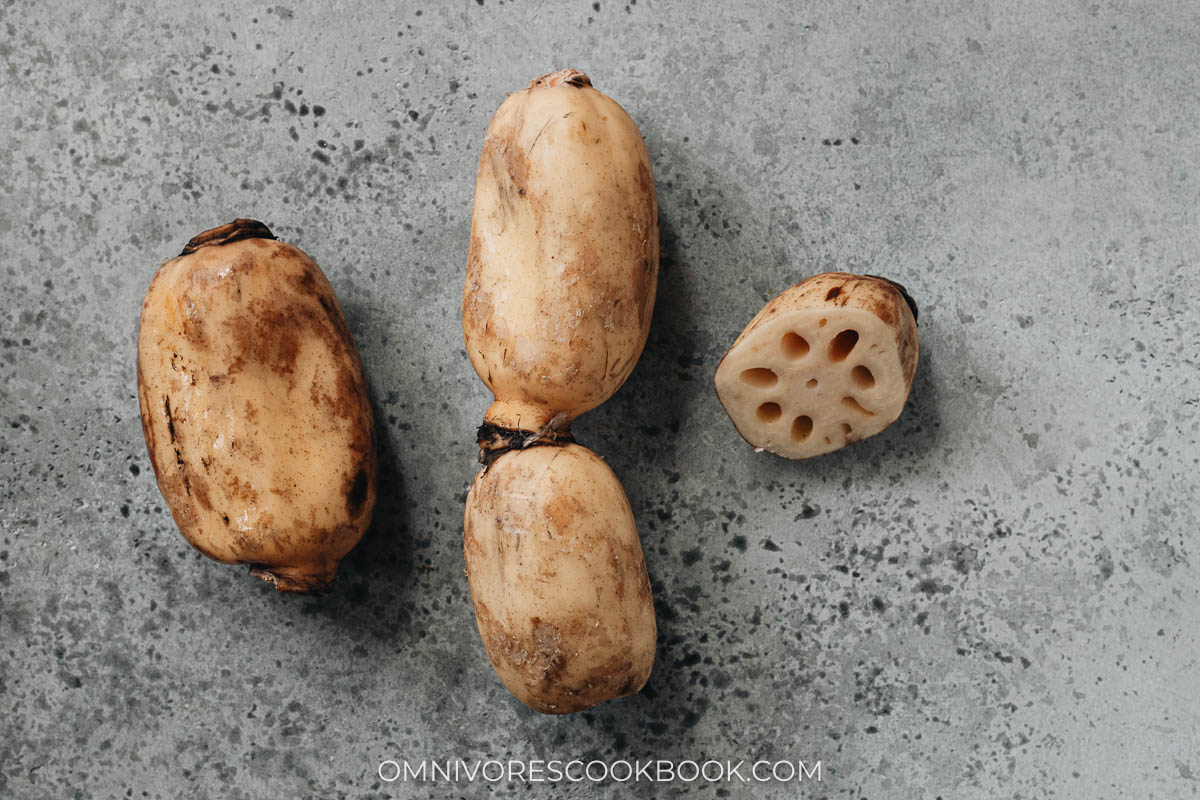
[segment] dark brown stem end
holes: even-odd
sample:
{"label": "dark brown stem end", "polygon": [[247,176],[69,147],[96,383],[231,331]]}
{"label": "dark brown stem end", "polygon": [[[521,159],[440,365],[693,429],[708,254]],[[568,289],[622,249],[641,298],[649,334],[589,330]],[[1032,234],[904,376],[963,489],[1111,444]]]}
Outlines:
{"label": "dark brown stem end", "polygon": [[276,565],[250,564],[250,574],[271,584],[279,591],[288,593],[318,595],[328,593],[337,575],[337,562],[330,567],[326,566],[309,568],[282,567]]}
{"label": "dark brown stem end", "polygon": [[576,442],[569,430],[556,430],[548,426],[536,432],[502,428],[485,422],[477,430],[477,443],[480,447],[479,460],[486,468],[498,457],[511,450],[519,450],[537,446],[561,446]]}
{"label": "dark brown stem end", "polygon": [[239,218],[230,223],[207,230],[192,238],[185,246],[180,255],[184,256],[193,253],[202,247],[226,244],[246,239],[256,238],[273,240],[277,239],[265,224],[256,220]]}
{"label": "dark brown stem end", "polygon": [[590,79],[584,72],[571,68],[566,68],[537,77],[530,82],[526,89],[551,87],[564,84],[578,88],[592,87]]}

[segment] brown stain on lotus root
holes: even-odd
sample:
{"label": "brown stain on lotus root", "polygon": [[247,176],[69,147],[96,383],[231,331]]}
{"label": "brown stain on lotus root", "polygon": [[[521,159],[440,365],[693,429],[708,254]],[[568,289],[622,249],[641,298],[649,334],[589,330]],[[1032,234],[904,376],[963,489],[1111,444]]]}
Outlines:
{"label": "brown stain on lotus root", "polygon": [[368,483],[368,477],[366,466],[361,465],[345,491],[347,511],[352,518],[357,517],[360,512],[367,497]]}

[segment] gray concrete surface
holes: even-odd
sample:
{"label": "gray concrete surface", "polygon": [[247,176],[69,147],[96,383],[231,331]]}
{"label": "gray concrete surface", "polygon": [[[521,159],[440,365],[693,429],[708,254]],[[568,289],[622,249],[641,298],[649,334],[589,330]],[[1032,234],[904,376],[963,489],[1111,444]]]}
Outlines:
{"label": "gray concrete surface", "polygon": [[[525,785],[382,783],[375,771],[383,758],[786,758],[823,763],[821,783],[532,786],[556,797],[1185,798],[1200,788],[1200,555],[1197,551],[1200,245],[1200,16],[1192,3],[1087,2],[539,3],[76,3],[7,1],[0,10],[0,293],[0,798],[184,798],[513,796]],[[460,546],[462,500],[475,469],[472,434],[489,399],[462,352],[458,314],[475,165],[486,120],[508,90],[564,64],[584,69],[640,122],[656,167],[664,238],[660,293],[651,340],[629,384],[576,430],[623,478],[641,529],[660,616],[659,658],[645,693],[569,718],[541,718],[515,702],[493,677],[474,628]],[[377,521],[326,598],[289,597],[190,550],[172,524],[148,467],[135,400],[134,348],[139,303],[155,267],[197,231],[239,215],[258,217],[318,259],[342,298],[367,367],[383,438],[384,481]],[[810,464],[755,454],[738,439],[709,386],[722,350],[768,297],[804,276],[830,268],[885,273],[907,284],[921,304],[922,359],[908,410],[886,434]]]}

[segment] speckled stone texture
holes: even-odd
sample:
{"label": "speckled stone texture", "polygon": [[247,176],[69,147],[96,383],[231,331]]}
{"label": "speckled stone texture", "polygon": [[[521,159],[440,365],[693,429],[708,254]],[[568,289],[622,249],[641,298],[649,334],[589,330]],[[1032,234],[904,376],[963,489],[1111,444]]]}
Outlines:
{"label": "speckled stone texture", "polygon": [[[382,758],[791,758],[824,764],[821,784],[567,784],[533,790],[566,797],[1185,798],[1200,791],[1200,555],[1198,548],[1200,290],[1200,17],[1190,2],[613,3],[292,3],[272,6],[156,0],[145,3],[6,2],[0,10],[0,297],[0,798],[395,797],[518,795],[522,784],[384,784],[375,773]],[[659,613],[659,656],[645,692],[570,718],[543,718],[516,703],[493,676],[475,629],[461,555],[461,512],[474,465],[473,433],[490,398],[464,356],[458,318],[475,165],[490,112],[531,77],[567,64],[584,70],[639,121],[654,161],[661,205],[662,267],[654,330],[629,384],[576,428],[623,480],[640,526]],[[134,346],[140,301],[156,266],[198,231],[240,215],[258,218],[318,260],[338,292],[363,355],[382,435],[378,518],[327,598],[287,596],[190,550],[172,524],[148,467],[135,400]],[[717,403],[710,377],[724,349],[769,296],[824,269],[882,273],[905,283],[921,303],[922,357],[907,412],[884,434],[817,461],[793,463],[745,447]]]}

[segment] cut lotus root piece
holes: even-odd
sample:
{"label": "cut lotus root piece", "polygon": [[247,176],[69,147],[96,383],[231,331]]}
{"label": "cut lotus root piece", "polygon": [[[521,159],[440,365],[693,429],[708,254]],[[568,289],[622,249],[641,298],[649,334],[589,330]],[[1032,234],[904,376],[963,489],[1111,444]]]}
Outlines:
{"label": "cut lotus root piece", "polygon": [[824,273],[807,279],[774,298],[752,320],[720,362],[714,378],[718,397],[742,437],[756,448],[795,460],[824,454],[882,431],[901,414],[914,378],[919,348],[915,304],[901,285],[882,278],[844,273]]}

